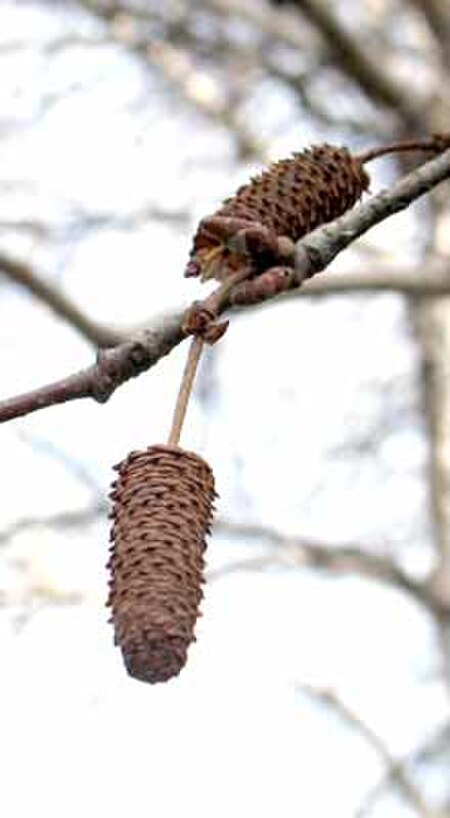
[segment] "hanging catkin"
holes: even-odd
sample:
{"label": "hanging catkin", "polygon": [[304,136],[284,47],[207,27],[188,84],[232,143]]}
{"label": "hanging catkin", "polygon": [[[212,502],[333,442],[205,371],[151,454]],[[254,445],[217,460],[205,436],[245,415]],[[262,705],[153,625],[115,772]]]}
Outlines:
{"label": "hanging catkin", "polygon": [[207,463],[197,455],[174,446],[157,445],[140,452],[133,452],[116,467],[118,475],[111,492],[113,525],[111,533],[112,546],[108,566],[110,570],[110,590],[108,603],[111,607],[116,643],[120,646],[127,669],[131,676],[146,682],[162,682],[179,673],[186,661],[188,647],[194,639],[194,629],[202,596],[205,539],[211,524],[215,494],[213,473]]}

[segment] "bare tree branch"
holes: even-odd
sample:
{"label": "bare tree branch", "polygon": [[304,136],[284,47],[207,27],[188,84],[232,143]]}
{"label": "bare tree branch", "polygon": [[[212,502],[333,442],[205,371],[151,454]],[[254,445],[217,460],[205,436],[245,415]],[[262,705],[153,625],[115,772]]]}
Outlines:
{"label": "bare tree branch", "polygon": [[240,118],[236,103],[238,100],[228,98],[222,101],[198,91],[198,85],[194,62],[184,51],[168,44],[159,42],[145,45],[144,52],[146,58],[163,73],[164,77],[169,80],[174,88],[181,93],[184,99],[199,110],[203,114],[229,129],[236,141],[242,158],[255,157],[264,158],[266,153],[265,145],[248,126],[245,118]]}
{"label": "bare tree branch", "polygon": [[84,526],[88,526],[97,520],[108,511],[108,505],[104,499],[99,500],[81,509],[64,511],[43,517],[32,516],[20,518],[3,530],[0,530],[0,545],[6,545],[13,537],[38,527],[46,527],[60,529],[80,528]]}
{"label": "bare tree branch", "polygon": [[433,818],[433,811],[428,808],[419,790],[412,782],[402,762],[394,757],[381,737],[348,705],[334,692],[330,690],[317,688],[303,683],[297,685],[297,689],[335,711],[340,716],[363,737],[376,752],[386,767],[390,778],[395,784],[407,802],[415,811],[420,818]]}
{"label": "bare tree branch", "polygon": [[[450,260],[446,262],[438,259],[430,259],[419,266],[397,269],[377,263],[365,262],[368,270],[348,273],[341,273],[332,276],[316,277],[306,282],[301,289],[290,291],[279,296],[280,301],[295,298],[320,298],[352,293],[394,292],[410,298],[430,299],[450,295]],[[259,307],[267,306],[262,303]]]}
{"label": "bare tree branch", "polygon": [[335,575],[357,575],[392,586],[413,596],[419,603],[429,607],[430,601],[427,585],[412,579],[389,557],[376,555],[356,545],[335,546],[299,537],[285,536],[278,531],[265,526],[237,523],[225,520],[218,520],[215,524],[215,529],[218,533],[241,538],[250,538],[271,543],[276,549],[275,555],[250,558],[216,570],[209,574],[210,579],[217,579],[235,570],[256,570],[269,565],[288,563],[303,567],[310,567],[329,572]]}
{"label": "bare tree branch", "polygon": [[[450,730],[450,724],[447,722],[429,737],[428,737],[424,744],[404,759],[402,765],[405,771],[411,770],[418,765],[431,760],[435,760],[437,756],[443,755],[449,746]],[[396,767],[388,769],[386,774],[369,792],[357,812],[356,818],[363,818],[372,811],[376,803],[386,790],[390,783],[391,784],[396,771]],[[431,818],[447,818],[448,813],[434,810],[429,813]]]}
{"label": "bare tree branch", "polygon": [[448,5],[439,0],[411,0],[421,11],[434,35],[436,41],[440,47],[443,61],[448,67],[450,64],[450,11]]}
{"label": "bare tree branch", "polygon": [[[0,422],[4,422],[42,408],[82,397],[90,397],[99,402],[105,402],[121,384],[147,370],[183,339],[183,313],[167,317],[158,327],[151,326],[113,349],[100,353],[97,363],[62,380],[29,393],[0,402]],[[338,219],[313,231],[297,244],[294,282],[298,287],[309,277],[326,268],[336,256],[362,234],[389,216],[404,209],[435,186],[450,177],[450,149],[440,156],[426,163],[387,190],[381,192]],[[245,283],[234,288],[231,295],[226,291],[221,299],[216,292],[198,305],[208,310],[213,303],[218,315],[228,307]]]}
{"label": "bare tree branch", "polygon": [[338,66],[346,72],[348,76],[362,88],[369,98],[388,107],[402,116],[406,125],[415,129],[423,127],[419,102],[410,89],[406,92],[384,69],[382,61],[376,59],[367,52],[367,48],[360,46],[354,35],[347,31],[334,13],[332,4],[326,4],[321,0],[292,0],[292,4],[298,8],[322,34],[331,52],[335,54]]}
{"label": "bare tree branch", "polygon": [[41,301],[56,315],[74,328],[89,341],[99,348],[114,346],[123,340],[124,334],[111,328],[99,324],[92,320],[72,301],[58,288],[42,278],[29,264],[12,258],[4,253],[0,253],[0,271],[17,284],[24,288]]}
{"label": "bare tree branch", "polygon": [[182,324],[182,315],[175,314],[165,318],[152,328],[137,333],[127,341],[111,349],[99,352],[96,363],[61,380],[16,397],[0,402],[0,422],[22,416],[42,408],[81,398],[89,397],[100,403],[106,402],[121,384],[149,369],[183,339]]}
{"label": "bare tree branch", "polygon": [[[315,264],[312,260],[317,253],[317,271],[329,265],[335,256],[366,231],[390,216],[406,208],[414,201],[430,191],[436,185],[450,177],[450,149],[418,168],[387,190],[381,192],[331,223],[310,233],[298,244],[297,267],[300,273],[303,269],[316,272]],[[311,263],[304,265],[303,259],[305,255],[309,257]]]}
{"label": "bare tree branch", "polygon": [[[429,450],[428,465],[427,469],[429,500],[433,525],[433,535],[436,557],[432,583],[436,594],[450,601],[450,543],[448,531],[448,473],[443,442],[443,426],[445,422],[441,415],[442,404],[445,403],[445,388],[447,363],[445,357],[440,351],[442,337],[436,331],[436,322],[431,321],[427,311],[418,309],[413,314],[412,326],[417,338],[420,357],[420,371],[422,411],[426,427]],[[445,629],[444,643],[449,638]]]}
{"label": "bare tree branch", "polygon": [[[157,19],[154,11],[134,9],[132,11],[122,4],[116,3],[108,7],[86,0],[76,0],[78,5],[92,13],[107,25],[111,42],[124,46],[146,64],[154,67],[181,97],[190,105],[215,122],[228,128],[235,139],[242,157],[256,156],[260,158],[264,157],[265,149],[263,144],[247,125],[245,118],[239,116],[238,107],[232,99],[221,100],[219,96],[215,99],[199,90],[199,74],[196,67],[196,59],[185,46],[177,45],[174,37],[168,37],[166,42],[159,38],[152,38],[143,31],[142,22]],[[189,21],[189,11],[185,16]],[[189,29],[185,25],[185,35]],[[185,36],[184,41],[190,38]]]}

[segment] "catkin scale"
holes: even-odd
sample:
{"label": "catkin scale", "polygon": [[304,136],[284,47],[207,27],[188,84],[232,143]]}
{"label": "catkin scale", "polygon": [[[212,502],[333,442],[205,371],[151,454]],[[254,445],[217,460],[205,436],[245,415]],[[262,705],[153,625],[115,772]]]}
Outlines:
{"label": "catkin scale", "polygon": [[110,574],[108,603],[111,607],[116,642],[121,648],[125,664],[130,675],[145,682],[162,682],[178,674],[186,661],[188,647],[194,639],[194,629],[201,603],[206,536],[211,526],[215,493],[213,473],[207,463],[197,455],[175,446],[157,445],[140,452],[133,452],[117,466],[118,478],[113,484],[111,493],[112,507],[111,554],[108,563]]}
{"label": "catkin scale", "polygon": [[[341,215],[354,205],[369,186],[370,180],[361,160],[353,155],[345,148],[324,144],[294,154],[291,158],[279,161],[244,185],[231,197],[225,200],[213,216],[220,219],[232,218],[242,220],[242,226],[257,223],[267,228],[277,236],[286,236],[295,242],[315,228]],[[188,275],[204,275],[206,263],[210,252],[221,245],[221,238],[201,220],[194,238],[187,270]],[[228,254],[223,260],[231,273],[239,263],[239,259]],[[225,277],[221,269],[219,278]]]}

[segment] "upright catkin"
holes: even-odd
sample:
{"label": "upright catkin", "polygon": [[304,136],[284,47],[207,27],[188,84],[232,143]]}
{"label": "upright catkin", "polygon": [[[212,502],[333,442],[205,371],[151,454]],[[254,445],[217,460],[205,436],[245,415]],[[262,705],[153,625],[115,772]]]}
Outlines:
{"label": "upright catkin", "polygon": [[[284,235],[296,241],[315,228],[341,215],[354,205],[369,186],[370,180],[361,160],[351,154],[347,148],[323,144],[294,154],[289,158],[275,163],[241,187],[219,207],[213,216],[243,220],[241,225],[258,223],[266,227],[278,236]],[[201,221],[194,237],[187,270],[189,275],[204,275],[204,261],[213,249],[221,245],[220,237],[208,230]],[[231,272],[240,263],[238,258],[227,256],[226,262]]]}
{"label": "upright catkin", "polygon": [[[243,258],[238,252],[232,251],[227,240],[232,234],[258,225],[266,229],[272,237],[285,237],[295,243],[311,231],[343,214],[355,204],[369,187],[370,178],[364,166],[368,162],[388,154],[417,150],[438,153],[450,147],[450,134],[442,133],[426,138],[405,140],[374,148],[353,156],[346,147],[323,144],[295,153],[289,158],[274,163],[237,190],[233,196],[225,200],[215,213],[201,220],[194,236],[189,259],[185,272],[187,276],[200,276],[204,280],[212,277],[226,281],[242,266]],[[259,262],[249,266],[248,277],[252,278],[264,272],[267,267]],[[270,252],[266,260],[269,266],[280,263],[279,259],[270,259]],[[228,230],[223,224],[228,221]]]}
{"label": "upright catkin", "polygon": [[201,600],[206,539],[212,520],[215,491],[213,474],[208,464],[196,454],[175,446],[155,445],[143,451],[133,452],[117,466],[118,476],[111,489],[112,509],[111,553],[108,565],[110,572],[110,589],[108,603],[111,607],[116,643],[120,646],[126,667],[131,676],[150,683],[163,682],[180,672],[186,661],[188,647],[194,639],[194,630]]}
{"label": "upright catkin", "polygon": [[217,216],[231,216],[259,222],[271,229],[278,235],[285,235],[296,241],[316,227],[329,221],[338,216],[354,205],[369,185],[369,177],[361,162],[350,153],[347,148],[324,144],[296,153],[292,157],[273,164],[265,171],[238,189],[236,193],[224,202],[217,212]]}

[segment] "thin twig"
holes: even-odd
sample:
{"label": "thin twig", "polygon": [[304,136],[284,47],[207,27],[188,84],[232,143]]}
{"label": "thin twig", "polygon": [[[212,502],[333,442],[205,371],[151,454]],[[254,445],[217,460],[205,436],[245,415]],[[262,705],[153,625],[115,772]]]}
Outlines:
{"label": "thin twig", "polygon": [[401,761],[397,760],[391,753],[382,738],[350,707],[332,690],[317,688],[307,684],[299,684],[296,689],[305,693],[338,713],[346,722],[360,733],[373,748],[387,768],[390,777],[409,804],[421,818],[431,818],[432,812],[428,808],[420,792],[410,779]]}
{"label": "thin twig", "polygon": [[401,152],[422,151],[428,151],[440,153],[445,149],[450,148],[450,139],[448,135],[441,135],[437,134],[431,137],[422,139],[412,139],[404,140],[366,150],[356,155],[357,160],[364,164],[387,155]]}
{"label": "thin twig", "polygon": [[200,336],[196,336],[192,339],[176,403],[171,429],[168,440],[168,445],[177,446],[179,442],[181,431],[185,416],[198,364],[200,359],[204,344],[203,340]]}
{"label": "thin twig", "polygon": [[[447,720],[437,731],[427,738],[424,744],[404,758],[402,765],[404,769],[413,770],[419,765],[431,761],[439,756],[443,757],[449,745],[450,729],[450,725]],[[372,811],[375,805],[391,783],[396,771],[396,767],[394,770],[388,769],[386,775],[379,781],[375,785],[368,793],[361,804],[355,818],[363,818]],[[438,812],[430,810],[429,814],[429,818],[446,818],[447,813]]]}

